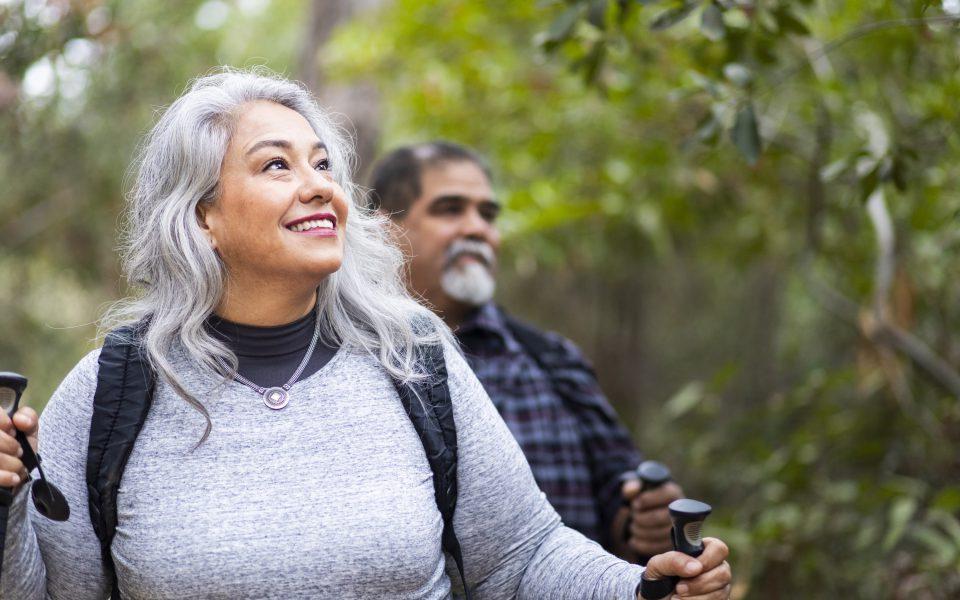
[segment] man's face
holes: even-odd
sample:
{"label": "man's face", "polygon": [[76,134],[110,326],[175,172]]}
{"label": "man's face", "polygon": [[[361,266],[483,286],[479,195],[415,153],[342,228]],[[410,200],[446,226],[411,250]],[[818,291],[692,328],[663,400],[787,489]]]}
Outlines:
{"label": "man's face", "polygon": [[441,311],[480,305],[491,300],[495,286],[496,254],[499,247],[500,235],[495,224],[501,206],[494,198],[491,184],[481,168],[469,161],[445,162],[425,169],[421,177],[421,194],[397,224],[400,230],[399,243],[409,257],[410,289]]}

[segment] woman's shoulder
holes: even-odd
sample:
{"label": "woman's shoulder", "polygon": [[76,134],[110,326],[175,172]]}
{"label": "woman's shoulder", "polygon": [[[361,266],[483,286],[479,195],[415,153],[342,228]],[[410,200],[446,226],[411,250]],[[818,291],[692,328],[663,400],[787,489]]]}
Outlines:
{"label": "woman's shoulder", "polygon": [[54,418],[68,422],[73,422],[92,413],[92,403],[96,388],[99,365],[100,347],[89,352],[83,357],[78,362],[64,378],[42,412],[42,421],[48,421]]}
{"label": "woman's shoulder", "polygon": [[65,377],[61,383],[60,388],[82,388],[95,387],[99,369],[99,360],[101,349],[100,347],[90,351],[82,357]]}

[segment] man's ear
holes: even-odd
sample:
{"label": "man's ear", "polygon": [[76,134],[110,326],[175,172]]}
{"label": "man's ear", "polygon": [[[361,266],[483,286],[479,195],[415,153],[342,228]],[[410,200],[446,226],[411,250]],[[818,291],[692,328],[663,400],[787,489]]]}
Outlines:
{"label": "man's ear", "polygon": [[214,250],[218,249],[216,241],[207,219],[207,214],[210,207],[209,203],[201,201],[196,206],[195,214],[198,224]]}

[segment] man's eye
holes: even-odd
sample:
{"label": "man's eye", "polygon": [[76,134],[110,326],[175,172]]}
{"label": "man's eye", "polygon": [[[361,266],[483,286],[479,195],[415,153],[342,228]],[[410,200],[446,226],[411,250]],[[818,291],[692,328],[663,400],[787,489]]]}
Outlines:
{"label": "man's eye", "polygon": [[282,159],[276,158],[269,161],[265,166],[263,170],[266,171],[284,169],[287,167],[286,162]]}
{"label": "man's eye", "polygon": [[330,163],[329,159],[323,159],[316,164],[315,168],[320,171],[330,171]]}
{"label": "man's eye", "polygon": [[491,223],[495,222],[499,214],[500,210],[499,206],[491,206],[487,207],[481,207],[479,210],[481,217],[485,220]]}

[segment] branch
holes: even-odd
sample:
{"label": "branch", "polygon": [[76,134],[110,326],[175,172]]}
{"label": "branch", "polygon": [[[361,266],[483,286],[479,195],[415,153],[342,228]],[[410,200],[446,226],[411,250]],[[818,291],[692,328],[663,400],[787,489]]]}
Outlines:
{"label": "branch", "polygon": [[882,344],[899,352],[909,358],[915,366],[930,377],[932,381],[960,400],[960,376],[954,368],[934,352],[920,339],[909,332],[892,323],[878,321],[872,312],[864,313],[858,304],[838,290],[813,276],[809,266],[803,269],[808,286],[815,298],[823,304],[830,312],[856,329],[872,342]]}
{"label": "branch", "polygon": [[954,368],[941,358],[920,339],[909,332],[889,322],[880,322],[872,323],[867,318],[864,327],[868,329],[864,332],[873,340],[884,344],[895,349],[909,357],[912,361],[955,397],[960,398],[960,376]]}
{"label": "branch", "polygon": [[906,27],[925,24],[948,23],[960,24],[960,16],[948,15],[884,20],[865,24],[855,28],[851,31],[837,39],[822,45],[818,48],[811,50],[807,53],[807,59],[784,71],[780,78],[774,80],[770,86],[771,90],[777,88],[805,68],[814,64],[816,60],[824,57],[831,52],[848,43],[862,38],[878,31],[901,27]]}
{"label": "branch", "polygon": [[882,186],[878,186],[870,195],[867,201],[866,209],[877,238],[877,261],[875,273],[876,279],[874,294],[874,308],[878,321],[886,324],[889,320],[888,297],[892,286],[895,268],[895,235],[894,228],[885,199],[884,191]]}

